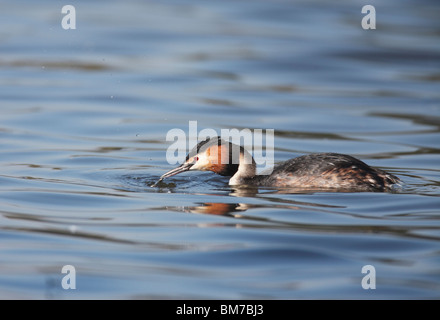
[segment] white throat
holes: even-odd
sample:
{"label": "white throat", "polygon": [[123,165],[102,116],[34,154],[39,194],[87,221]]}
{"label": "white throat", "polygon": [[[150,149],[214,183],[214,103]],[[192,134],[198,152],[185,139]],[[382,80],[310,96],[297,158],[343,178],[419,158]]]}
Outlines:
{"label": "white throat", "polygon": [[241,148],[240,153],[239,166],[237,172],[233,175],[229,181],[229,185],[236,185],[243,184],[244,180],[246,179],[253,178],[256,174],[256,164],[254,160],[250,154],[243,148]]}

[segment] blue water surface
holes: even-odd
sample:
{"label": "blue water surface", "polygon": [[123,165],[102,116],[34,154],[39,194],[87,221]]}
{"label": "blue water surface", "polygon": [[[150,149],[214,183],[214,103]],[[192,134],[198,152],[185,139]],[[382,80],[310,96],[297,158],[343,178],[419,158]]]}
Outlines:
{"label": "blue water surface", "polygon": [[[376,29],[361,28],[363,1],[271,1],[257,0],[197,1],[191,0],[139,1],[75,1],[76,29],[63,29],[62,3],[47,0],[37,1],[21,0],[3,2],[0,17],[0,299],[440,299],[440,44],[439,1],[369,1],[376,8]],[[150,187],[162,174],[176,165],[167,162],[167,132],[178,129],[190,136],[190,121],[196,121],[197,133],[208,128],[220,134],[222,129],[274,129],[274,162],[314,152],[337,152],[350,154],[400,177],[403,185],[390,193],[282,192],[270,188],[246,189],[230,188],[227,179],[209,172],[186,173],[169,178],[159,187]],[[68,264],[76,270],[75,289],[64,289],[62,268]],[[363,287],[366,276],[374,276],[375,289]],[[364,266],[373,266],[375,274],[361,272]]]}

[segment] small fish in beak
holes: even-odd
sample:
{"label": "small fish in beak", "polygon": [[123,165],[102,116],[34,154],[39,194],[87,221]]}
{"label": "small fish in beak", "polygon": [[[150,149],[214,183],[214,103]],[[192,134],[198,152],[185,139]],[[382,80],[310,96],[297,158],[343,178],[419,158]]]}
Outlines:
{"label": "small fish in beak", "polygon": [[155,187],[163,180],[168,177],[170,177],[178,174],[187,171],[195,164],[193,163],[186,162],[181,165],[167,172],[161,176],[157,182],[152,185],[151,186],[151,187]]}

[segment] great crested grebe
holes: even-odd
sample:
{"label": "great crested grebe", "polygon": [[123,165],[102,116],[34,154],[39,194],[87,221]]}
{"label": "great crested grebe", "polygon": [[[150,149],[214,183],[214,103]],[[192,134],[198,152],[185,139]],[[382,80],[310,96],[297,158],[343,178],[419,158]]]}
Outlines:
{"label": "great crested grebe", "polygon": [[230,176],[229,185],[245,185],[266,187],[289,188],[304,190],[328,190],[357,192],[362,191],[385,191],[392,190],[393,185],[400,183],[399,178],[380,169],[371,167],[360,160],[348,155],[333,153],[317,153],[306,155],[291,159],[276,165],[270,174],[256,174],[256,163],[250,154],[242,147],[216,137],[202,141],[188,154],[184,163],[162,175],[158,181],[151,186],[154,187],[165,178],[190,170],[211,171],[223,176]]}

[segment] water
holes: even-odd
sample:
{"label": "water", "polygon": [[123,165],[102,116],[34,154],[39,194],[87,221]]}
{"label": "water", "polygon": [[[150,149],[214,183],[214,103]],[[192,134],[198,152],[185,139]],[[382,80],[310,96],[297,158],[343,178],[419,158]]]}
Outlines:
{"label": "water", "polygon": [[[6,1],[0,11],[0,111],[0,298],[39,299],[436,299],[440,298],[440,157],[440,20],[437,1],[369,1],[377,10],[377,30],[361,29],[363,1],[342,1],[337,4],[320,1],[129,1],[76,1],[76,30],[64,30],[61,26],[63,4],[50,1]],[[275,129],[275,161],[280,161],[311,152],[344,152],[398,175],[404,182],[402,189],[392,193],[282,193],[267,189],[242,191],[230,188],[225,178],[209,173],[186,173],[168,179],[164,188],[148,187],[162,174],[175,166],[166,162],[167,132],[172,129],[189,130],[189,121],[197,121],[197,129]],[[76,290],[62,288],[64,265],[76,268]],[[362,289],[365,265],[374,266],[376,289]]]}

